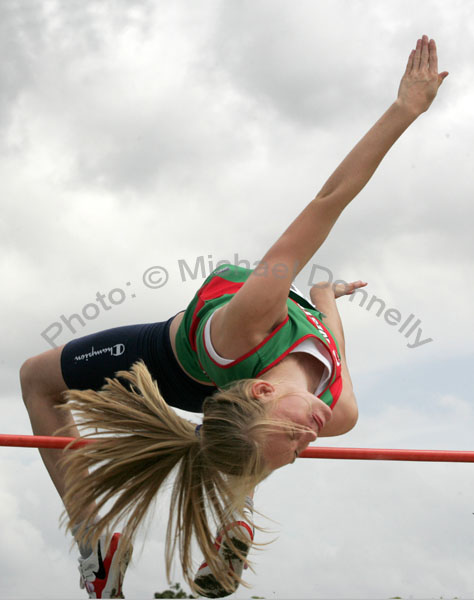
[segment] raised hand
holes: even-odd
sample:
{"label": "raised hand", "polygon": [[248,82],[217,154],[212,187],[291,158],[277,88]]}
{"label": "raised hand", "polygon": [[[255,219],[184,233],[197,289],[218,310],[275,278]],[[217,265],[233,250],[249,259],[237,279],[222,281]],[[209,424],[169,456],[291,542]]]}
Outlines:
{"label": "raised hand", "polygon": [[437,94],[439,88],[443,81],[449,74],[446,70],[438,75],[438,64],[436,44],[433,39],[429,40],[427,35],[423,35],[422,39],[418,39],[416,49],[411,51],[404,76],[402,78],[399,89],[397,102],[417,115],[427,111]]}

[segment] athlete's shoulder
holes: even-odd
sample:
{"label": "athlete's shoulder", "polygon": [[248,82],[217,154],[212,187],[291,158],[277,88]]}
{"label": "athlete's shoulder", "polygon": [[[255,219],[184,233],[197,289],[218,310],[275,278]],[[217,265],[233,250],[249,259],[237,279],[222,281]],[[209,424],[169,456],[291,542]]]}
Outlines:
{"label": "athlete's shoulder", "polygon": [[233,264],[229,263],[225,263],[216,267],[211,273],[208,279],[211,279],[215,277],[238,279],[242,280],[246,280],[252,272],[252,269],[245,268],[238,265]]}

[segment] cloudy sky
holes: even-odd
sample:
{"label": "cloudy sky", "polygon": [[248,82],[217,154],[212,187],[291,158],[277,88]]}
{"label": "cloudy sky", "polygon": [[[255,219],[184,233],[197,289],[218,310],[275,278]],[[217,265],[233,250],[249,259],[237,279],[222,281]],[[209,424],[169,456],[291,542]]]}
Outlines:
{"label": "cloudy sky", "polygon": [[[257,261],[318,190],[352,147],[394,101],[410,50],[423,33],[437,39],[440,69],[450,72],[430,110],[419,118],[392,149],[367,187],[344,213],[325,244],[296,281],[306,291],[313,278],[363,279],[369,282],[367,304],[340,299],[349,364],[360,408],[358,427],[344,437],[319,440],[319,445],[474,450],[472,277],[474,45],[474,8],[470,0],[335,0],[331,2],[275,0],[161,0],[68,0],[1,0],[0,5],[0,259],[2,332],[0,339],[2,433],[31,433],[30,424],[21,399],[18,370],[25,359],[74,338],[117,325],[164,320],[185,306],[214,263],[220,259]],[[274,533],[258,535],[258,542],[275,541],[263,551],[253,552],[256,572],[247,577],[253,589],[240,588],[235,598],[383,598],[474,597],[474,469],[472,465],[301,460],[277,472],[257,491],[256,507],[274,521],[259,520]],[[0,597],[15,599],[85,598],[78,586],[76,554],[57,522],[62,507],[36,450],[2,448],[0,452]],[[124,586],[128,598],[149,598],[166,587],[162,555],[167,503],[162,500],[149,524],[144,547],[139,543]],[[419,324],[409,337],[389,320],[394,313]],[[150,267],[163,267],[169,275],[165,286],[149,287],[159,276]],[[113,300],[106,312],[96,300],[98,292]],[[173,580],[182,580],[178,567]]]}

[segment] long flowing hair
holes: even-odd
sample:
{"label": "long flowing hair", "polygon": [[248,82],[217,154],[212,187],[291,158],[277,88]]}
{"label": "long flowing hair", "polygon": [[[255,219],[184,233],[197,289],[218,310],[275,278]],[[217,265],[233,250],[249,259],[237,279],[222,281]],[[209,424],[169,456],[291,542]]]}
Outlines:
{"label": "long flowing hair", "polygon": [[[66,452],[62,460],[65,468],[66,491],[64,502],[69,518],[63,512],[63,520],[69,529],[81,522],[76,538],[80,542],[95,544],[105,532],[108,536],[120,522],[127,522],[122,531],[121,552],[126,552],[157,493],[174,476],[166,537],[166,572],[169,580],[173,556],[177,547],[185,579],[194,592],[203,592],[194,583],[191,543],[194,536],[209,567],[224,589],[235,590],[235,580],[248,585],[229,570],[217,553],[214,543],[215,530],[231,523],[236,513],[242,516],[246,496],[271,472],[264,460],[263,451],[266,435],[283,424],[269,417],[269,405],[261,402],[252,395],[251,389],[255,379],[239,381],[207,398],[203,406],[203,424],[197,436],[194,424],[178,415],[164,400],[144,363],[140,360],[128,371],[119,371],[113,379],[107,378],[102,390],[69,390],[64,393],[66,402],[58,406],[58,410],[72,410],[80,431],[94,430],[81,438],[93,437],[97,441]],[[226,542],[234,553],[245,560],[237,544],[227,537]],[[84,508],[90,505],[96,506],[84,521]],[[98,514],[110,500],[113,506],[102,516]],[[92,529],[87,526],[96,521]]]}

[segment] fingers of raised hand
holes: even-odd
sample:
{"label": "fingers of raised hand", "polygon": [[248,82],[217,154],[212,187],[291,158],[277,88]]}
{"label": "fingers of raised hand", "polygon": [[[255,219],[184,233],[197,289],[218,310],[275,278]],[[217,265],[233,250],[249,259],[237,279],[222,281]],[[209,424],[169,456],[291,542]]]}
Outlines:
{"label": "fingers of raised hand", "polygon": [[422,36],[421,45],[421,49],[420,68],[426,68],[428,67],[429,59],[429,40],[428,36],[424,35]]}
{"label": "fingers of raised hand", "polygon": [[407,71],[416,70],[421,70],[425,69],[433,73],[437,74],[438,67],[437,52],[435,40],[429,39],[427,35],[423,35],[420,39],[417,40],[416,50],[412,51],[408,60]]}
{"label": "fingers of raised hand", "polygon": [[405,75],[408,75],[412,71],[414,63],[415,54],[415,50],[412,50],[409,56],[406,69]]}
{"label": "fingers of raised hand", "polygon": [[422,40],[418,38],[417,42],[414,56],[413,65],[413,69],[418,70],[420,66],[421,61],[422,49]]}
{"label": "fingers of raised hand", "polygon": [[438,65],[437,50],[435,40],[431,39],[429,43],[429,68],[430,72],[437,75],[438,73]]}

